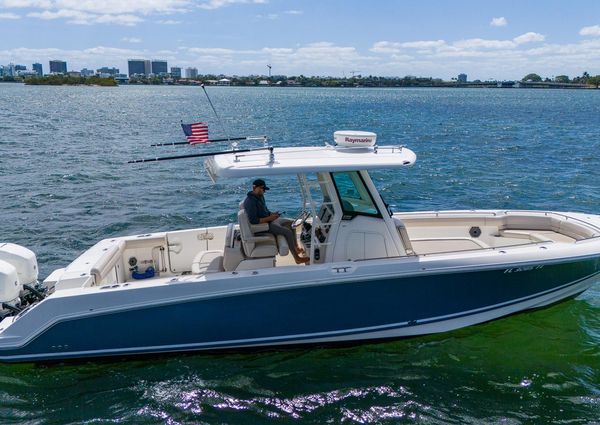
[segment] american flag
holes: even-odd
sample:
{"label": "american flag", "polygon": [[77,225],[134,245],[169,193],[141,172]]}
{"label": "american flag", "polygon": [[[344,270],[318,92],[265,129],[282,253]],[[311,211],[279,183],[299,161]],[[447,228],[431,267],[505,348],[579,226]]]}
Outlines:
{"label": "american flag", "polygon": [[208,131],[208,127],[207,123],[203,122],[197,122],[199,123],[185,124],[181,124],[184,133],[189,143],[193,145],[194,144],[206,143],[209,142]]}

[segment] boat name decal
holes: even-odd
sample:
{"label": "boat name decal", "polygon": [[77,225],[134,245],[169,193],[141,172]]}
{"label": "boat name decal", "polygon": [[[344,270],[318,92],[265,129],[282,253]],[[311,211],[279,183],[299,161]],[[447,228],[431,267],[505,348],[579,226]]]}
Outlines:
{"label": "boat name decal", "polygon": [[202,233],[204,234],[199,234],[198,237],[199,240],[213,240],[214,238],[214,234],[212,233]]}
{"label": "boat name decal", "polygon": [[510,273],[514,273],[528,271],[538,270],[542,269],[545,265],[537,265],[533,266],[525,266],[521,267],[511,268],[504,270],[504,274]]}

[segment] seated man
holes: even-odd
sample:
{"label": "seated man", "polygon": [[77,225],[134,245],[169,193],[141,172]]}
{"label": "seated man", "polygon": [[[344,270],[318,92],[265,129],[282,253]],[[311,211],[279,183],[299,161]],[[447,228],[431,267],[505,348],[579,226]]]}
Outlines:
{"label": "seated man", "polygon": [[269,227],[269,232],[275,235],[283,235],[287,241],[291,252],[297,264],[304,264],[308,263],[310,259],[306,257],[302,257],[298,254],[304,250],[298,246],[295,233],[291,228],[292,221],[281,219],[279,212],[271,213],[267,207],[264,195],[265,191],[269,189],[263,179],[258,179],[253,182],[252,191],[248,192],[246,199],[244,201],[243,206],[251,224],[257,224],[268,223]]}

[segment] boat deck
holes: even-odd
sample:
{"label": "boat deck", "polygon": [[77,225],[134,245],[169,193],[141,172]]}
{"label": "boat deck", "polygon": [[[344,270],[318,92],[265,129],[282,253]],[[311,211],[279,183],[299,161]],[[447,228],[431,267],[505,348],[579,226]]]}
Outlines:
{"label": "boat deck", "polygon": [[525,245],[543,242],[566,243],[574,243],[576,239],[551,230],[540,231],[538,230],[506,230],[497,235],[494,235],[492,240],[485,240],[478,237],[465,237],[411,238],[413,250],[416,255],[421,255],[450,252],[493,248]]}
{"label": "boat deck", "polygon": [[421,255],[449,252],[519,246],[543,243],[573,244],[580,240],[599,236],[598,230],[589,226],[577,219],[552,213],[508,212],[456,212],[435,212],[394,214],[404,223],[414,254]]}

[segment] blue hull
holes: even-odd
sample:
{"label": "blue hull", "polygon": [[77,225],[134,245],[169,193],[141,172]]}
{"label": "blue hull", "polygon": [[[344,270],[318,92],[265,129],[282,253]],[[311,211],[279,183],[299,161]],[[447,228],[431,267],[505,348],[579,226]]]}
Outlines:
{"label": "blue hull", "polygon": [[355,340],[373,332],[405,328],[467,316],[475,311],[483,313],[514,304],[574,288],[584,280],[600,280],[600,258],[560,264],[540,266],[525,270],[509,269],[439,274],[390,279],[330,284],[191,301],[91,316],[57,323],[21,348],[0,350],[0,361],[36,361],[116,355],[125,355],[209,349],[232,349],[250,346],[296,344],[306,343],[317,338],[327,338],[333,341]]}

